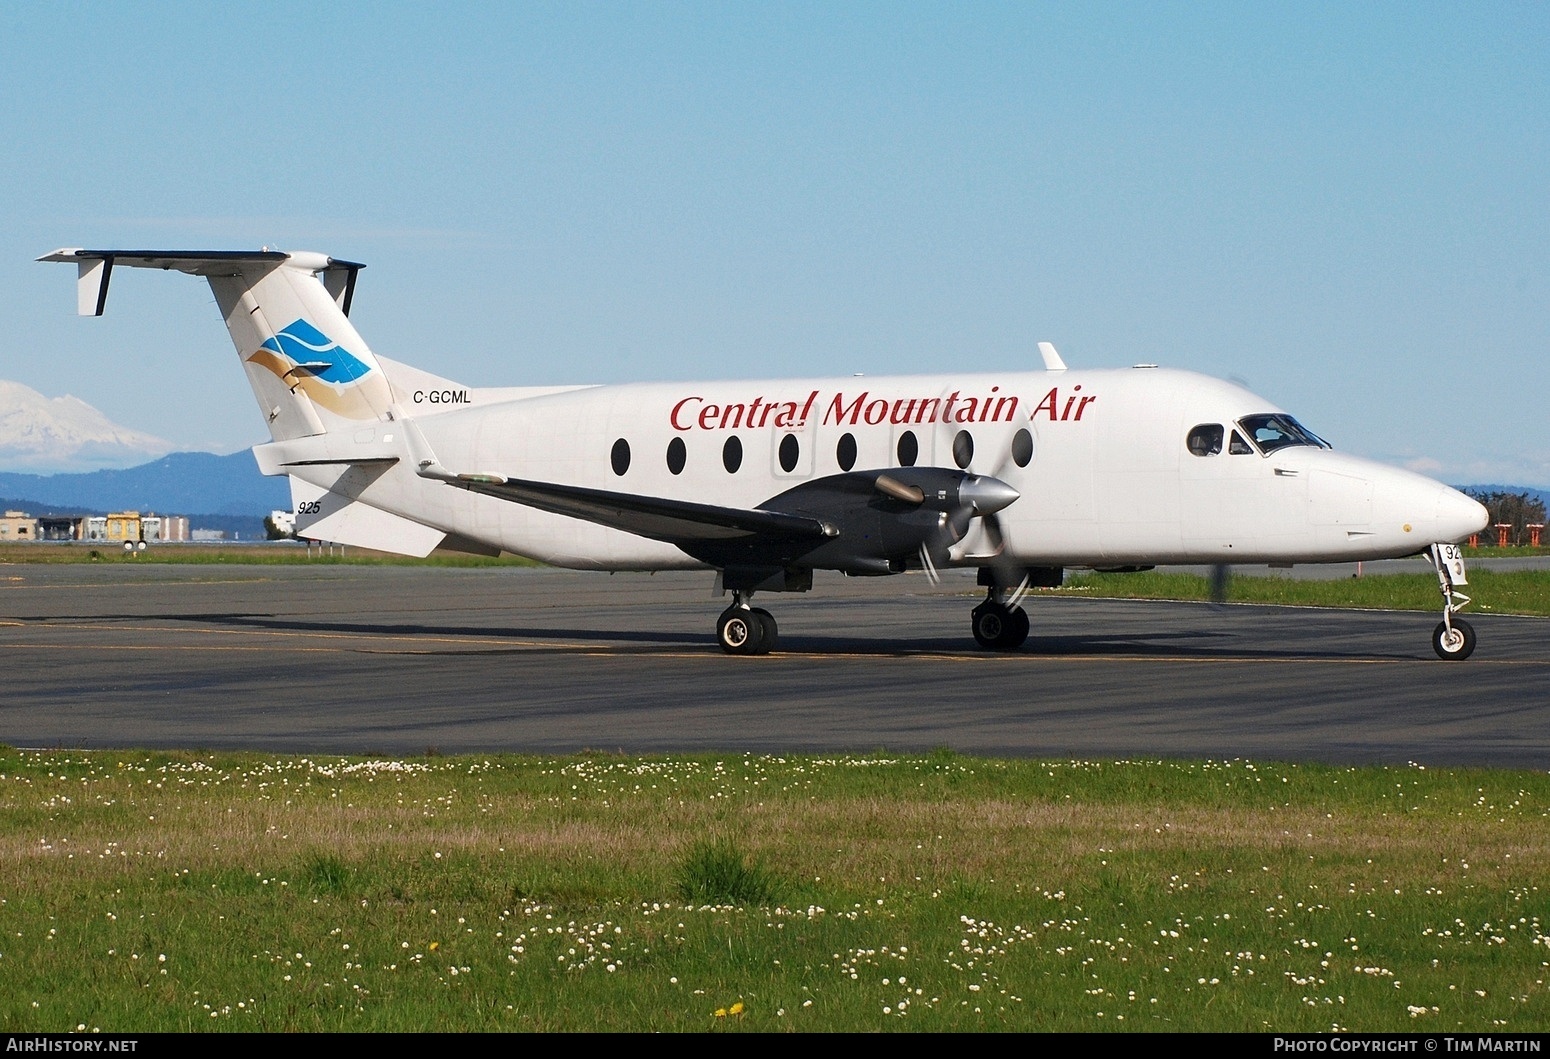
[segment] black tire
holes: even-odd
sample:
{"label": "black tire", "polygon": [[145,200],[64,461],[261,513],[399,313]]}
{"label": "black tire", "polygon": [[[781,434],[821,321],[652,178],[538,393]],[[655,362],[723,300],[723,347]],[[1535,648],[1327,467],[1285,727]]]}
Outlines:
{"label": "black tire", "polygon": [[1020,608],[1009,608],[1001,604],[987,601],[975,608],[971,615],[972,629],[975,640],[982,649],[1000,651],[1013,650],[1021,646],[1028,636],[1029,622],[1027,614]]}
{"label": "black tire", "polygon": [[753,608],[751,613],[759,619],[763,627],[763,637],[760,649],[758,653],[767,654],[776,647],[779,634],[777,622],[770,612],[762,608]]}
{"label": "black tire", "polygon": [[1002,608],[998,605],[987,602],[976,607],[971,613],[971,627],[974,638],[980,647],[987,650],[994,650],[1003,632],[1004,620]]}
{"label": "black tire", "polygon": [[1014,607],[1010,611],[1007,634],[1001,645],[1002,650],[1015,650],[1021,647],[1027,640],[1030,630],[1030,620],[1027,612],[1020,607]]}
{"label": "black tire", "polygon": [[1453,619],[1451,623],[1453,635],[1449,635],[1448,623],[1438,623],[1432,637],[1433,648],[1438,657],[1447,660],[1465,660],[1472,654],[1476,644],[1476,635],[1470,623],[1460,619]]}
{"label": "black tire", "polygon": [[726,653],[737,655],[755,655],[763,652],[766,626],[763,620],[750,608],[734,606],[723,612],[718,619],[717,626],[718,642]]}

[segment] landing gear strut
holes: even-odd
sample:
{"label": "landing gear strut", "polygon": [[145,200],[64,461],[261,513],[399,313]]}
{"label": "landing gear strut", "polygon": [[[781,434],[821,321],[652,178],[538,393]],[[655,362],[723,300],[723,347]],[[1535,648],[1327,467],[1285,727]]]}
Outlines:
{"label": "landing gear strut", "polygon": [[720,615],[717,622],[717,636],[722,649],[729,654],[744,655],[766,655],[776,644],[778,637],[777,622],[767,610],[750,606],[743,592],[733,591],[733,604]]}
{"label": "landing gear strut", "polygon": [[1008,651],[1018,649],[1027,639],[1030,626],[1028,615],[1018,604],[1029,582],[1026,576],[1020,585],[1010,591],[992,581],[987,590],[987,599],[971,612],[971,626],[974,637],[979,646],[988,650]]}
{"label": "landing gear strut", "polygon": [[1432,544],[1427,552],[1438,578],[1440,591],[1444,601],[1443,620],[1434,629],[1432,642],[1435,653],[1441,658],[1449,660],[1464,660],[1472,654],[1476,643],[1476,636],[1471,624],[1454,615],[1470,602],[1470,598],[1456,591],[1456,586],[1467,584],[1463,561],[1458,546],[1453,544]]}

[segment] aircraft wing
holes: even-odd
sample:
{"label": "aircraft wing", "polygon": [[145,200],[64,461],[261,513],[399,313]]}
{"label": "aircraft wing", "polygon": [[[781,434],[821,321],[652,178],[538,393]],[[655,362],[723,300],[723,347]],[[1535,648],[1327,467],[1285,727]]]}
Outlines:
{"label": "aircraft wing", "polygon": [[764,536],[788,539],[823,539],[838,535],[833,525],[817,519],[756,509],[740,509],[566,485],[480,475],[460,475],[448,482],[476,492],[558,514],[573,517],[673,544]]}

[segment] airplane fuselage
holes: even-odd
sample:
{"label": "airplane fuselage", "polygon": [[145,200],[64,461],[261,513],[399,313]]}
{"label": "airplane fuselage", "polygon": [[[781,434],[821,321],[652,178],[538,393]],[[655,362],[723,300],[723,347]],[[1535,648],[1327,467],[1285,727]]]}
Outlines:
{"label": "airplane fuselage", "polygon": [[[1004,558],[1036,567],[1354,561],[1407,555],[1471,532],[1477,520],[1474,502],[1423,476],[1309,444],[1288,444],[1266,452],[1252,442],[1233,451],[1229,439],[1241,419],[1283,411],[1239,386],[1188,372],[1141,366],[1133,369],[594,386],[511,400],[506,391],[420,389],[398,393],[444,464],[516,478],[533,478],[636,494],[753,508],[803,482],[853,470],[957,465],[1007,481],[1022,497],[1000,515]],[[660,569],[704,566],[674,545],[430,482],[399,465],[361,490],[360,499],[470,540],[556,565],[592,569]],[[1187,446],[1190,430],[1219,425],[1224,439],[1217,452],[1196,454]],[[291,467],[290,473],[331,489],[340,477],[337,467]],[[958,554],[965,563],[989,551],[977,526]],[[380,445],[391,424],[358,435],[360,445]]]}

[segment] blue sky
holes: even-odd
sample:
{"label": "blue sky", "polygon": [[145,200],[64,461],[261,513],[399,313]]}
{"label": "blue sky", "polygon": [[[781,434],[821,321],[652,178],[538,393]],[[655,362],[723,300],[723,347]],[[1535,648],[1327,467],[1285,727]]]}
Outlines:
{"label": "blue sky", "polygon": [[16,5],[0,10],[1,306],[10,325],[0,376],[89,401],[120,423],[196,448],[227,452],[267,439],[206,286],[182,276],[119,272],[105,319],[76,319],[71,270],[31,259],[63,245],[314,249],[367,262],[352,315],[376,350],[471,384],[504,384],[1016,368],[1039,363],[1035,342],[1052,339],[1074,367],[1156,362],[1242,380],[1348,451],[1421,468],[1448,481],[1550,485],[1550,5],[1540,4],[510,4]]}

